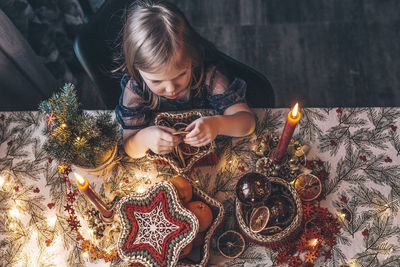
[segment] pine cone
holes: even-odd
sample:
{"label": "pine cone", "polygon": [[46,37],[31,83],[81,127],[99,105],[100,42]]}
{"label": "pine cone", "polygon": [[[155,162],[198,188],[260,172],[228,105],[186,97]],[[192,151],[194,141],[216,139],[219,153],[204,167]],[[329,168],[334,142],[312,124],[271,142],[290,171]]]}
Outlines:
{"label": "pine cone", "polygon": [[256,171],[268,177],[271,176],[272,173],[274,169],[274,164],[272,159],[271,158],[263,157],[259,159],[258,159],[256,163]]}

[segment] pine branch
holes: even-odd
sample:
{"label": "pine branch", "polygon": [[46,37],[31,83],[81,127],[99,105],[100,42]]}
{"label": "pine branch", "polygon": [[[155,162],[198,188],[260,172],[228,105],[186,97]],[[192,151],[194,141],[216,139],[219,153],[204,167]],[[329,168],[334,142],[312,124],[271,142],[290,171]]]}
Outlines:
{"label": "pine branch", "polygon": [[378,155],[377,157],[371,158],[366,166],[361,166],[362,170],[368,178],[375,182],[379,184],[384,184],[388,185],[392,187],[395,185],[399,186],[399,180],[398,178],[400,174],[400,166],[396,165],[391,166],[391,165],[388,166],[383,160],[387,157],[384,155]]}
{"label": "pine branch", "polygon": [[40,106],[40,110],[46,114],[46,119],[48,123],[46,130],[44,132],[47,138],[44,148],[49,155],[59,161],[69,165],[73,163],[78,165],[85,166],[94,167],[101,162],[101,155],[112,149],[117,143],[119,138],[117,122],[111,119],[111,112],[98,112],[95,116],[83,111],[78,102],[75,87],[71,84],[66,84],[61,90],[62,91],[54,94],[48,101],[41,102]]}
{"label": "pine branch", "polygon": [[302,138],[303,139],[308,141],[315,140],[317,135],[319,137],[322,136],[322,131],[315,122],[318,121],[325,121],[327,118],[327,116],[321,112],[316,109],[311,109],[306,108],[302,109],[302,118],[299,123],[300,129],[299,134]]}
{"label": "pine branch", "polygon": [[355,154],[351,148],[347,149],[345,158],[338,161],[336,171],[336,176],[332,179],[326,182],[325,190],[325,194],[328,195],[334,192],[338,189],[338,185],[343,181],[347,181],[350,182],[355,183],[359,181],[363,181],[365,178],[357,174],[357,172],[363,163],[359,158],[359,154]]}
{"label": "pine branch", "polygon": [[384,260],[380,266],[381,267],[396,267],[400,266],[400,257],[399,259],[398,255],[393,255],[389,257]]}
{"label": "pine branch", "polygon": [[263,117],[258,120],[256,126],[255,133],[257,137],[263,136],[265,132],[275,133],[278,128],[282,126],[284,122],[281,119],[287,117],[280,112],[275,112],[273,113],[271,109],[266,109]]}

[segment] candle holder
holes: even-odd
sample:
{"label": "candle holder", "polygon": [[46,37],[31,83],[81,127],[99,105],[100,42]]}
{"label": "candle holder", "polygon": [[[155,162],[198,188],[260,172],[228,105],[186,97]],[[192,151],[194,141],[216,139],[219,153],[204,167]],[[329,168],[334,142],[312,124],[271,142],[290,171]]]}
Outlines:
{"label": "candle holder", "polygon": [[278,162],[274,160],[274,152],[276,148],[277,142],[277,138],[272,135],[273,134],[268,134],[266,137],[264,142],[265,146],[269,148],[269,150],[262,154],[266,156],[260,158],[256,163],[256,171],[268,177],[280,177],[290,182],[294,180],[299,174],[306,172],[306,153],[309,151],[308,146],[301,145],[298,141],[291,140],[286,153],[282,156],[282,160]]}
{"label": "candle holder", "polygon": [[88,182],[85,178],[76,173],[74,173],[79,191],[83,194],[84,194],[87,200],[88,200],[99,210],[100,214],[100,218],[106,223],[110,224],[113,222],[114,218],[114,211],[108,207],[108,206],[101,198],[92,188]]}

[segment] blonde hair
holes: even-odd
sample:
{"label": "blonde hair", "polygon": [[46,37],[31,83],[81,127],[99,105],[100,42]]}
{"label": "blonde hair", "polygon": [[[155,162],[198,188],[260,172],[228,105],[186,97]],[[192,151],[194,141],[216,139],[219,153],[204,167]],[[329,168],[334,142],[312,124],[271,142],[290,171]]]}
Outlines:
{"label": "blonde hair", "polygon": [[183,13],[174,5],[170,3],[162,1],[148,1],[137,1],[128,11],[126,22],[123,31],[123,38],[122,45],[124,60],[123,69],[127,72],[137,81],[141,81],[143,86],[143,90],[147,91],[150,99],[146,99],[151,109],[155,109],[159,104],[159,96],[153,93],[141,78],[138,70],[151,73],[156,72],[171,63],[178,67],[181,62],[176,62],[177,57],[184,59],[190,57],[192,61],[190,89],[199,89],[202,80],[204,76],[204,64],[205,52],[206,46],[213,46],[204,39],[191,27]]}

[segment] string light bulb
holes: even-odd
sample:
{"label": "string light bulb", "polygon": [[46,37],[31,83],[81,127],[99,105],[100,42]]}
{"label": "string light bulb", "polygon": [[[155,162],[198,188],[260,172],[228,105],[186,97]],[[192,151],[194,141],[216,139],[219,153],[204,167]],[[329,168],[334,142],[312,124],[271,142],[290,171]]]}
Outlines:
{"label": "string light bulb", "polygon": [[139,185],[136,190],[137,193],[141,193],[145,192],[145,189],[143,185]]}
{"label": "string light bulb", "polygon": [[317,238],[313,238],[315,239],[312,239],[309,241],[309,245],[312,247],[314,247],[318,244],[319,240]]}
{"label": "string light bulb", "polygon": [[54,216],[49,218],[48,217],[47,222],[50,227],[54,227],[56,223],[57,219],[57,218],[58,217]]}
{"label": "string light bulb", "polygon": [[10,216],[15,218],[20,216],[20,212],[19,212],[18,208],[13,208],[9,210],[9,212]]}
{"label": "string light bulb", "polygon": [[5,178],[2,176],[0,176],[0,190],[2,188],[5,182]]}

